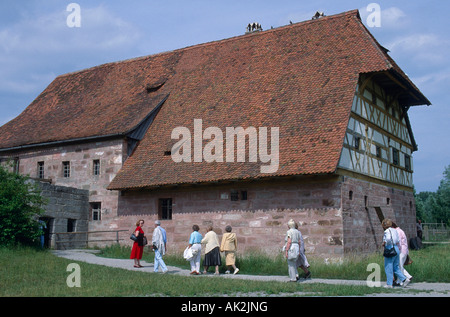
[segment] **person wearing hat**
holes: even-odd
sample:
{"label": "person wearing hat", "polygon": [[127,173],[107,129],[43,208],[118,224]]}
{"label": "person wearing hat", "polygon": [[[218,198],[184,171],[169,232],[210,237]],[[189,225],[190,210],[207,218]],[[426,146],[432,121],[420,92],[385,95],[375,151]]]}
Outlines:
{"label": "person wearing hat", "polygon": [[155,253],[154,271],[156,274],[159,270],[159,267],[161,267],[163,273],[166,273],[168,270],[163,258],[165,254],[166,250],[166,245],[167,241],[166,232],[161,226],[161,222],[157,219],[155,222],[155,229],[152,236],[152,246]]}

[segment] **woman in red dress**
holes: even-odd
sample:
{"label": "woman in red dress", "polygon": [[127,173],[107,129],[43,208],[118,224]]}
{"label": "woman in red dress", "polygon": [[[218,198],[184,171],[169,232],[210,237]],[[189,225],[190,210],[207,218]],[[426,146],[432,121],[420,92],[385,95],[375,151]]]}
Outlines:
{"label": "woman in red dress", "polygon": [[142,228],[144,224],[144,220],[140,220],[136,223],[136,227],[135,234],[138,240],[134,242],[133,245],[130,257],[130,259],[134,259],[134,267],[137,268],[143,267],[140,264],[140,259],[142,258],[144,246],[143,241],[144,236],[144,232]]}

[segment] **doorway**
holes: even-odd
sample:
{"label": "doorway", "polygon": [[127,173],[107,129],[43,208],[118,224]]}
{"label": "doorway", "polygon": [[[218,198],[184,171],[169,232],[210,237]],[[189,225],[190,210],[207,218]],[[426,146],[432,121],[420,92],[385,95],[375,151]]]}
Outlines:
{"label": "doorway", "polygon": [[48,217],[41,217],[40,216],[39,221],[41,224],[41,228],[44,232],[44,233],[41,237],[41,246],[45,247],[46,248],[50,248],[51,246],[51,240],[50,235],[52,231],[53,233],[53,226],[54,218]]}

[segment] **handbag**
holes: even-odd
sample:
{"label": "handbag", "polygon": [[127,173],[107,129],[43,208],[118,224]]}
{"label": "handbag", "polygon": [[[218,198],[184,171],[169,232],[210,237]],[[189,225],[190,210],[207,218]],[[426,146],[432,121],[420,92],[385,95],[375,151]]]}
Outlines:
{"label": "handbag", "polygon": [[133,232],[130,237],[130,239],[136,242],[137,240],[137,238],[135,234]]}
{"label": "handbag", "polygon": [[393,247],[389,249],[385,247],[384,249],[383,256],[388,258],[393,257],[397,255],[397,252],[396,252],[394,247]]}
{"label": "handbag", "polygon": [[186,261],[191,261],[194,256],[194,255],[191,248],[187,247],[184,251],[183,256]]}
{"label": "handbag", "polygon": [[143,246],[147,245],[148,243],[147,239],[144,235],[143,240]]}
{"label": "handbag", "polygon": [[391,232],[389,229],[389,231],[391,235],[392,248],[388,249],[385,245],[384,249],[383,256],[388,258],[393,257],[395,257],[397,254],[396,250],[395,250]]}

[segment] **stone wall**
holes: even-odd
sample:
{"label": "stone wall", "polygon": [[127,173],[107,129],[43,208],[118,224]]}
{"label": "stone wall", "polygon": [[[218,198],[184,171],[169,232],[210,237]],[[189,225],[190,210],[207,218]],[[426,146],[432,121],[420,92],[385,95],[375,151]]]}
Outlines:
{"label": "stone wall", "polygon": [[383,230],[381,226],[381,221],[382,217],[378,213],[381,211],[383,217],[392,219],[406,233],[408,240],[416,235],[415,223],[416,219],[416,212],[413,192],[371,182],[349,177],[345,177],[342,186],[342,207],[345,253],[358,252],[362,252],[366,253],[380,250],[383,236]]}
{"label": "stone wall", "polygon": [[[89,220],[89,191],[63,186],[57,186],[42,182],[36,182],[41,190],[41,195],[47,200],[47,204],[44,208],[46,212],[39,218],[46,222],[48,233],[45,238],[50,239],[46,244],[51,247],[57,249],[66,249],[86,247],[87,234],[79,234],[76,232],[87,232]],[[55,234],[58,233],[66,233],[71,230],[72,234]]]}
{"label": "stone wall", "polygon": [[[273,254],[279,252],[283,246],[288,221],[292,218],[300,224],[299,229],[303,235],[307,254],[329,259],[341,258],[346,254],[359,253],[369,253],[379,250],[382,242],[383,231],[376,207],[380,210],[384,217],[393,219],[405,232],[409,238],[415,237],[415,207],[412,192],[391,187],[346,176],[331,176],[327,177],[298,178],[287,181],[256,182],[190,187],[180,187],[169,190],[144,190],[123,193],[119,198],[118,217],[110,224],[115,228],[130,230],[124,236],[124,243],[132,245],[127,235],[135,228],[135,222],[140,219],[146,220],[144,231],[150,235],[154,228],[153,222],[158,218],[158,198],[173,198],[173,213],[172,220],[162,220],[162,226],[167,230],[169,242],[169,252],[181,252],[187,245],[193,224],[199,224],[203,236],[206,232],[206,227],[211,224],[221,240],[226,225],[231,225],[238,238],[240,252],[255,250]],[[231,201],[229,195],[231,191],[247,191],[247,200]]]}
{"label": "stone wall", "polygon": [[[44,162],[44,179],[54,185],[72,187],[89,191],[89,203],[101,203],[101,220],[97,221],[89,221],[90,230],[103,230],[109,226],[109,220],[117,215],[118,191],[108,191],[106,188],[120,169],[126,157],[126,145],[123,139],[110,139],[108,140],[100,140],[88,142],[82,142],[75,144],[63,144],[59,145],[17,150],[10,153],[2,153],[2,160],[7,161],[8,159],[13,160],[19,157],[19,173],[34,178],[38,178],[38,162]],[[63,170],[63,162],[70,161],[70,177],[64,177]],[[93,170],[94,160],[100,161],[100,175],[94,175]]]}
{"label": "stone wall", "polygon": [[[173,204],[172,220],[162,220],[162,225],[167,231],[169,243],[169,252],[180,252],[187,246],[192,224],[198,224],[202,235],[206,234],[206,227],[211,224],[221,240],[226,225],[231,225],[238,238],[239,252],[254,250],[270,253],[278,253],[282,249],[287,228],[287,223],[291,218],[300,223],[300,229],[304,238],[307,253],[332,258],[343,257],[343,239],[341,207],[341,195],[339,177],[314,178],[303,178],[287,181],[243,182],[225,185],[212,185],[161,190],[132,191],[123,193],[119,198],[118,218],[112,222],[114,228],[129,229],[128,236],[135,227],[135,222],[141,219],[145,220],[144,230],[149,236],[154,228],[154,222],[158,217],[158,198],[172,198]],[[247,192],[247,200],[230,201],[230,191]],[[124,242],[131,245],[131,239]]]}

